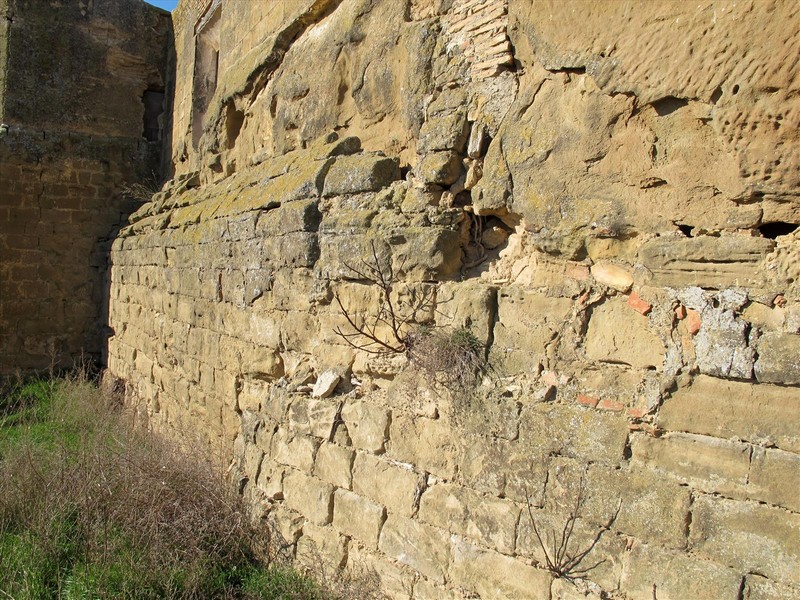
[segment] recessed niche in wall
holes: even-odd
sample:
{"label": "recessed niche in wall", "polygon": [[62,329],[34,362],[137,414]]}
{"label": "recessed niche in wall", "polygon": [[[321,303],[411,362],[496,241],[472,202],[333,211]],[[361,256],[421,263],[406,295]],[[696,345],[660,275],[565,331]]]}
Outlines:
{"label": "recessed niche in wall", "polygon": [[143,137],[148,141],[154,142],[161,140],[162,122],[160,118],[164,111],[164,97],[165,95],[163,90],[152,90],[148,89],[143,93],[142,100],[144,106],[143,129]]}
{"label": "recessed niche in wall", "polygon": [[195,26],[195,58],[193,84],[192,115],[191,125],[193,145],[196,149],[203,132],[205,114],[216,89],[219,65],[221,8],[219,1],[214,1]]}

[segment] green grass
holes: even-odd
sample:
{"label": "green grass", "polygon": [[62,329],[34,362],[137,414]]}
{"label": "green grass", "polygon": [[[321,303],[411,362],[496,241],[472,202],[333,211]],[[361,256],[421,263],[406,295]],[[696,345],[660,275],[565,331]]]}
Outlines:
{"label": "green grass", "polygon": [[0,396],[0,598],[29,599],[104,599],[221,598],[307,600],[354,597],[317,582],[272,559],[262,540],[267,532],[251,522],[241,501],[211,462],[188,457],[157,437],[130,427],[126,415],[87,381],[33,381]]}

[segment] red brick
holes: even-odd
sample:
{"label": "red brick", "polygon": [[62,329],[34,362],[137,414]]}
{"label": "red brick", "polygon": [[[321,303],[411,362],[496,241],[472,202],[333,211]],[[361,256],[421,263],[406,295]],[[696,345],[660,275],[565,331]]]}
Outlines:
{"label": "red brick", "polygon": [[577,403],[593,408],[597,406],[600,401],[600,399],[580,393],[577,396]]}
{"label": "red brick", "polygon": [[598,403],[597,408],[603,410],[618,412],[621,412],[626,407],[623,403],[613,400],[603,399]]}
{"label": "red brick", "polygon": [[628,296],[627,303],[632,309],[639,313],[643,315],[647,315],[652,309],[652,305],[644,300],[634,291]]}
{"label": "red brick", "polygon": [[693,336],[700,330],[702,322],[700,315],[696,310],[692,309],[687,309],[686,325],[688,330]]}
{"label": "red brick", "polygon": [[629,408],[627,411],[628,416],[635,419],[640,419],[648,412],[644,409],[640,408]]}
{"label": "red brick", "polygon": [[682,305],[680,305],[675,308],[675,313],[676,317],[680,320],[682,320],[686,318],[687,314],[686,308]]}

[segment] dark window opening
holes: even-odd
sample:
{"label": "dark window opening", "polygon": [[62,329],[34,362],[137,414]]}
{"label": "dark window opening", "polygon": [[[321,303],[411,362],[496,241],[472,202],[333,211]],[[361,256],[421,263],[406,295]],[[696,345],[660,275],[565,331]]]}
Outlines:
{"label": "dark window opening", "polygon": [[160,141],[163,128],[163,123],[162,116],[164,112],[164,91],[150,90],[146,90],[141,98],[144,106],[143,129],[143,136],[147,141],[154,142]]}
{"label": "dark window opening", "polygon": [[678,225],[679,230],[687,237],[691,238],[692,236],[693,238],[693,231],[694,227],[692,226],[681,224],[682,225]]}

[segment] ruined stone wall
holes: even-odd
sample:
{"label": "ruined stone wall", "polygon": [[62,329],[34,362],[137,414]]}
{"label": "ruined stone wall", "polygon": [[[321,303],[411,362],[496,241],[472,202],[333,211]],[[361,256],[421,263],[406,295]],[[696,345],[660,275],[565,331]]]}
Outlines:
{"label": "ruined stone wall", "polygon": [[68,366],[79,360],[100,362],[105,349],[108,284],[105,276],[111,236],[144,199],[122,195],[122,188],[148,179],[152,187],[159,178],[161,143],[157,115],[145,115],[145,96],[151,91],[157,108],[163,101],[167,76],[165,55],[170,35],[169,15],[139,1],[50,3],[7,0],[0,7],[0,48],[0,88],[0,261],[0,374]]}
{"label": "ruined stone wall", "polygon": [[[248,23],[256,41],[239,45],[212,90],[184,81],[195,58],[194,25],[210,12],[198,3],[180,5],[178,102],[174,132],[178,176],[135,215],[114,243],[110,311],[109,373],[127,382],[128,398],[155,429],[205,438],[233,457],[231,472],[254,507],[274,522],[302,560],[375,571],[391,598],[794,598],[800,586],[800,347],[798,147],[800,18],[791,2],[609,3],[455,0],[316,1],[270,19],[270,3]],[[467,330],[485,348],[491,365],[480,382],[464,386],[436,368],[461,351],[454,341]],[[555,577],[537,537],[559,537],[581,498],[569,537],[567,577]],[[219,2],[218,27],[235,27],[242,2]],[[207,95],[201,136],[191,130],[195,90]],[[369,353],[370,335],[402,352]],[[390,317],[408,322],[393,336]]]}

